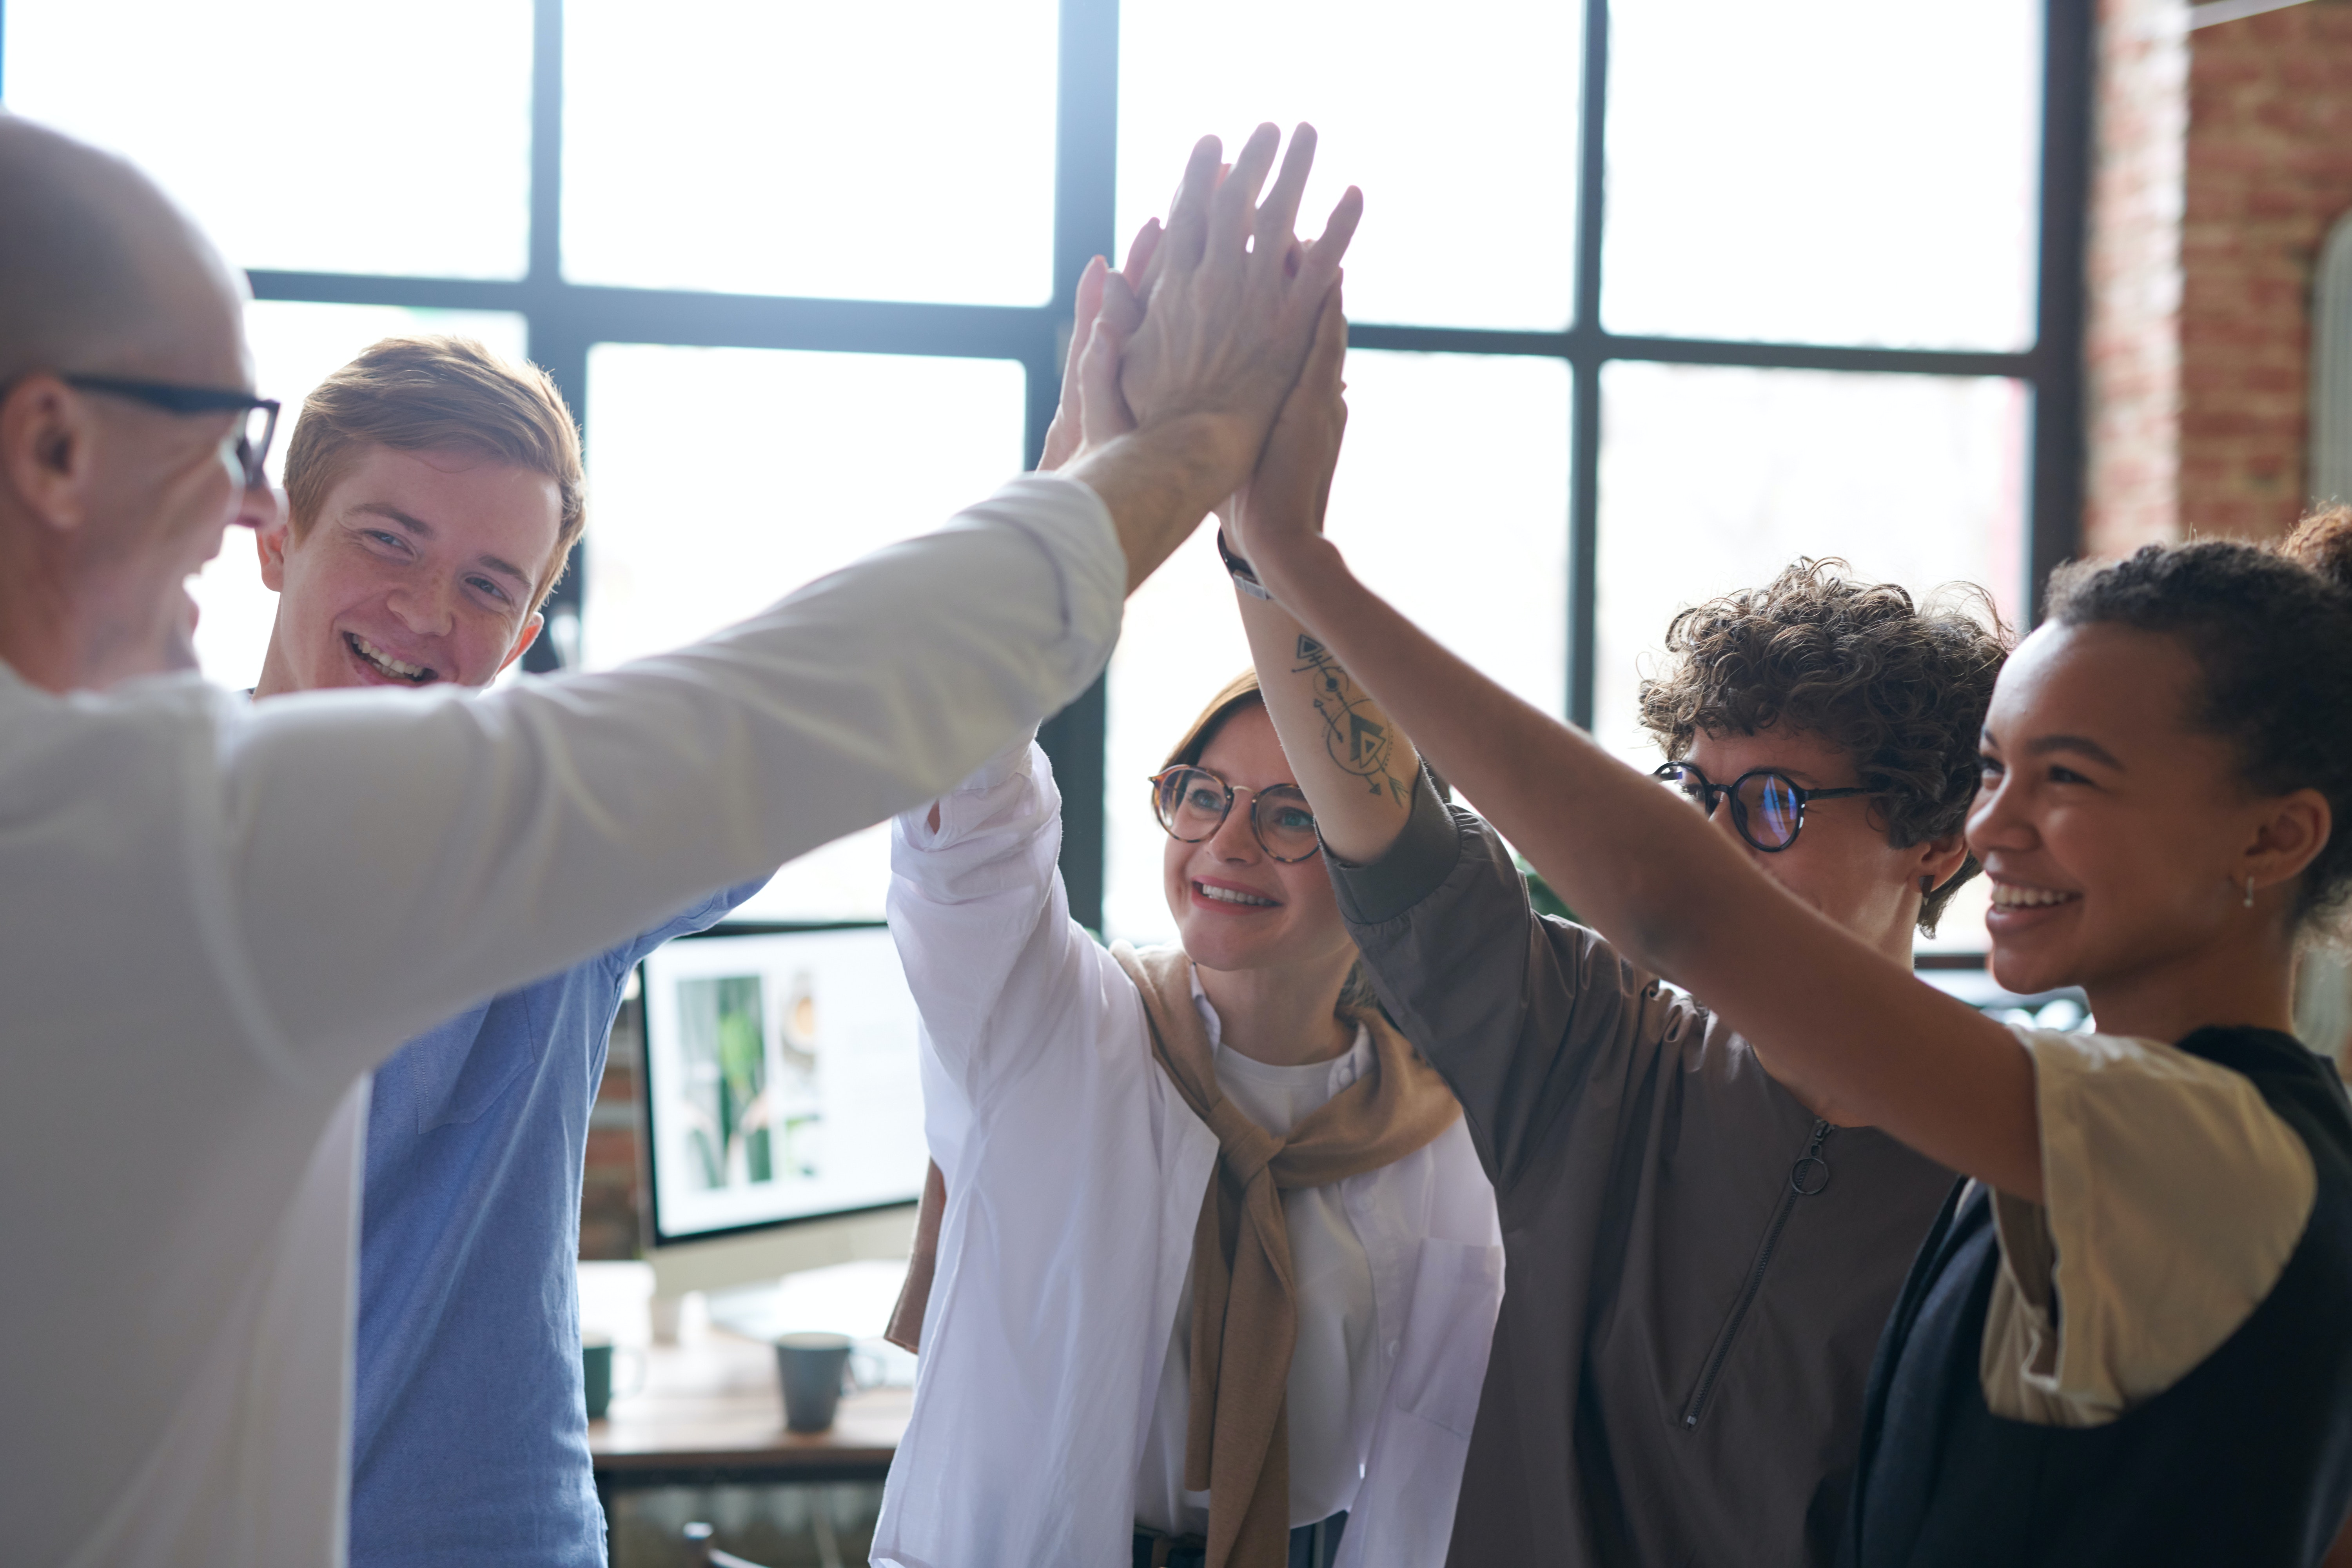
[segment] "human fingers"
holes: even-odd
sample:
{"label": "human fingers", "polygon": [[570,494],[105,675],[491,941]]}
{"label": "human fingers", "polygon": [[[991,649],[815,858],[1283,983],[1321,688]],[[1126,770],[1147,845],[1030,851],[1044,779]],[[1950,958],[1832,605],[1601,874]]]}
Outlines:
{"label": "human fingers", "polygon": [[1349,416],[1343,378],[1348,331],[1339,288],[1336,284],[1327,296],[1300,386],[1323,406],[1325,457],[1318,471],[1311,511],[1315,530],[1322,531],[1330,490]]}
{"label": "human fingers", "polygon": [[1105,310],[1099,316],[1077,373],[1080,419],[1087,447],[1106,442],[1134,428],[1136,420],[1120,389],[1123,351],[1134,325],[1139,324],[1144,310],[1120,278],[1114,276],[1107,281]]}
{"label": "human fingers", "polygon": [[1343,310],[1342,289],[1336,282],[1325,296],[1306,363],[1301,374],[1301,386],[1315,395],[1339,402],[1344,390],[1344,364],[1349,327]]}
{"label": "human fingers", "polygon": [[1163,237],[1147,276],[1155,284],[1159,274],[1170,268],[1189,270],[1197,264],[1206,242],[1210,204],[1218,185],[1222,147],[1218,138],[1209,134],[1196,143],[1171,206]]}
{"label": "human fingers", "polygon": [[1256,211],[1255,254],[1266,258],[1286,256],[1288,242],[1318,145],[1318,135],[1312,125],[1302,121],[1295,129],[1278,176]]}
{"label": "human fingers", "polygon": [[1280,142],[1280,132],[1271,121],[1256,127],[1235,159],[1233,171],[1217,190],[1209,208],[1206,263],[1213,265],[1237,264],[1255,211],[1257,196]]}
{"label": "human fingers", "polygon": [[1241,521],[1250,547],[1274,551],[1320,530],[1346,423],[1341,372],[1345,349],[1345,321],[1334,289],[1317,316],[1314,339],[1300,376],[1284,400],[1245,491]]}
{"label": "human fingers", "polygon": [[1129,286],[1123,275],[1112,274],[1105,277],[1096,323],[1098,329],[1117,333],[1122,342],[1139,327],[1146,312],[1146,307]]}
{"label": "human fingers", "polygon": [[1106,258],[1098,255],[1089,260],[1077,283],[1071,336],[1066,357],[1064,385],[1066,390],[1070,380],[1070,371],[1080,360],[1084,347],[1101,309],[1108,268]]}
{"label": "human fingers", "polygon": [[1078,371],[1101,306],[1107,263],[1099,255],[1090,260],[1078,283],[1072,329],[1067,347],[1057,406],[1045,437],[1037,465],[1039,471],[1051,471],[1064,466],[1078,449],[1082,436],[1081,412],[1077,389]]}
{"label": "human fingers", "polygon": [[1334,207],[1322,233],[1307,248],[1297,272],[1303,288],[1328,289],[1337,282],[1340,263],[1362,216],[1363,199],[1360,189],[1351,185],[1345,191]]}
{"label": "human fingers", "polygon": [[1137,233],[1129,247],[1120,274],[1130,290],[1137,292],[1139,298],[1145,297],[1143,287],[1147,271],[1157,254],[1163,233],[1160,221],[1156,216],[1146,221]]}

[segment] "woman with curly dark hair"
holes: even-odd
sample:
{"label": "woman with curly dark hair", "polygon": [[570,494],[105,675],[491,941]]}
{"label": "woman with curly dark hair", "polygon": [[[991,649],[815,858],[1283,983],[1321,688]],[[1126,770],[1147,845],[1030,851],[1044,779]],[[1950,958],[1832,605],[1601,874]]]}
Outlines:
{"label": "woman with curly dark hair", "polygon": [[[1341,904],[1375,986],[1400,1026],[1454,1089],[1496,1197],[1506,1239],[1507,1288],[1472,1436],[1449,1560],[1457,1563],[1827,1563],[1851,1483],[1872,1348],[1953,1174],[1903,1144],[1784,1086],[1708,1006],[1668,989],[1591,928],[1540,916],[1496,829],[1442,801],[1403,736],[1281,607],[1244,591],[1238,598],[1285,750],[1316,812]],[[1657,772],[1670,788],[1708,811],[1744,859],[1900,973],[1959,884],[1978,872],[1959,834],[1977,774],[1977,736],[2006,645],[1983,604],[1918,605],[1900,587],[1855,582],[1833,563],[1799,563],[1765,586],[1688,609],[1671,626],[1669,668],[1643,689],[1643,717],[1668,760]],[[1258,528],[1278,509],[1310,513],[1313,432],[1287,424],[1244,502]]]}
{"label": "woman with curly dark hair", "polygon": [[[1589,740],[1480,676],[1357,583],[1306,508],[1249,513],[1234,547],[1313,636],[1317,657],[1361,682],[1611,943],[1581,942],[1581,998],[1617,986],[1632,1012],[1671,1007],[1643,971],[1694,987],[1793,1099],[1832,1123],[1872,1126],[1971,1179],[1948,1200],[1905,1285],[1874,1361],[1843,1551],[1855,1563],[2312,1564],[2327,1550],[2352,1499],[2352,1109],[2333,1069],[2292,1037],[2291,983],[2298,943],[2352,894],[2352,844],[2334,822],[2352,811],[2352,512],[2315,517],[2280,549],[2205,541],[2059,574],[2048,621],[2008,659],[1985,715],[1967,841],[1993,883],[1993,973],[2013,990],[2083,985],[2102,1032],[2081,1036],[2007,1027],[1904,973],[1889,953],[1759,864],[1779,825],[1811,835],[1865,795],[1802,816],[1717,790],[1795,716],[1788,711],[1722,757],[1692,745],[1712,826]],[[1624,1193],[1587,1249],[1656,1295],[1721,1299],[1655,1240],[1657,1202],[1622,1163],[1593,1171]],[[1609,1078],[1533,1053],[1489,1104],[1525,1111],[1577,1093],[1620,1103],[1636,1119],[1680,1092],[1688,1053],[1655,1070]],[[1530,1540],[1515,1561],[1617,1556],[1620,1520],[1651,1504],[1622,1470],[1583,1525],[1600,1544]],[[1650,1350],[1640,1335],[1607,1339],[1615,1299],[1580,1300],[1588,1376]],[[1482,1418],[1530,1426],[1526,1371],[1517,1386],[1491,1379]],[[1706,1460],[1706,1372],[1684,1416],[1686,1466]],[[1528,1222],[1504,1194],[1513,1319]],[[1361,859],[1360,826],[1316,803],[1333,852]],[[1675,1172],[1705,1160],[1710,1129],[1691,1126],[1667,1161]],[[1767,1561],[1779,1542],[1685,1554],[1684,1561]],[[1603,1386],[1574,1408],[1576,1439],[1609,1414]],[[1559,1489],[1561,1471],[1518,1468],[1511,1482],[1528,1493]],[[1562,946],[1544,930],[1523,939],[1528,965],[1558,961]],[[1483,1129],[1507,1172],[1527,1153]],[[1378,927],[1361,945],[1376,973],[1385,967]],[[1527,1458],[1559,1462],[1566,1434]],[[1796,1206],[1833,1199],[1849,1173]]]}

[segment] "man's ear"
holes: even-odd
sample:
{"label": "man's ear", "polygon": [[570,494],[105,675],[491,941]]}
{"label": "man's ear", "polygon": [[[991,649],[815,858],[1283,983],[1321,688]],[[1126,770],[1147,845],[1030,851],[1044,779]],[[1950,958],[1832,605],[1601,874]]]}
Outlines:
{"label": "man's ear", "polygon": [[499,674],[510,667],[534,645],[544,630],[545,616],[535,611],[523,625],[510,651],[499,667]]}
{"label": "man's ear", "polygon": [[1968,858],[1964,830],[1955,830],[1911,847],[1916,858],[1911,875],[1914,880],[1924,878],[1928,889],[1940,888],[1962,868]]}
{"label": "man's ear", "polygon": [[89,516],[87,490],[95,467],[96,429],[85,403],[55,375],[37,372],[19,380],[0,401],[0,477],[44,526],[62,533],[80,527]]}
{"label": "man's ear", "polygon": [[273,591],[282,593],[284,589],[287,553],[290,548],[290,518],[283,506],[278,508],[274,521],[256,530],[256,542],[261,575],[266,585]]}

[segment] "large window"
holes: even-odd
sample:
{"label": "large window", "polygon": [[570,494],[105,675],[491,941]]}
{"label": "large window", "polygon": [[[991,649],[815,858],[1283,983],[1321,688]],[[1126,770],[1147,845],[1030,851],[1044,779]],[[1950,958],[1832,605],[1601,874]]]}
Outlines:
{"label": "large window", "polygon": [[[331,368],[391,331],[459,330],[547,366],[583,419],[592,481],[590,530],[530,665],[606,664],[720,626],[861,551],[927,527],[1034,456],[1054,403],[1058,344],[1078,270],[1163,204],[1193,136],[1308,118],[1323,133],[1309,222],[1348,182],[1366,189],[1368,212],[1349,266],[1351,427],[1330,521],[1366,576],[1512,688],[1643,756],[1632,696],[1675,608],[1814,553],[1925,593],[1979,583],[2012,618],[2075,540],[2088,0],[1829,0],[1793,9],[1736,0],[1469,0],[1446,7],[1317,0],[924,0],[882,8],[752,0],[415,0],[398,7],[254,0],[235,19],[172,0],[0,0],[0,90],[11,108],[126,152],[176,193],[253,279],[252,331],[265,392],[293,402]],[[1069,804],[1064,862],[1080,918],[1140,939],[1169,929],[1141,778],[1244,656],[1224,580],[1201,538],[1138,595],[1106,681],[1046,730]],[[252,679],[272,613],[244,540],[200,580],[202,653],[218,679]],[[870,833],[790,868],[761,910],[774,918],[856,918],[879,912],[883,847]],[[1980,942],[1963,911],[1947,941]]]}

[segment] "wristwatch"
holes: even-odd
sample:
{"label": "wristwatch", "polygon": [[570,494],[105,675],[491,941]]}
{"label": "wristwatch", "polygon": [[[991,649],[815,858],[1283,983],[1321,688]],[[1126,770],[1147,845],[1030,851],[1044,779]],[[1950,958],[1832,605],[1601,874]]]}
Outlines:
{"label": "wristwatch", "polygon": [[1265,601],[1272,602],[1273,596],[1260,581],[1249,563],[1231,552],[1221,525],[1216,533],[1216,547],[1220,557],[1240,591]]}

